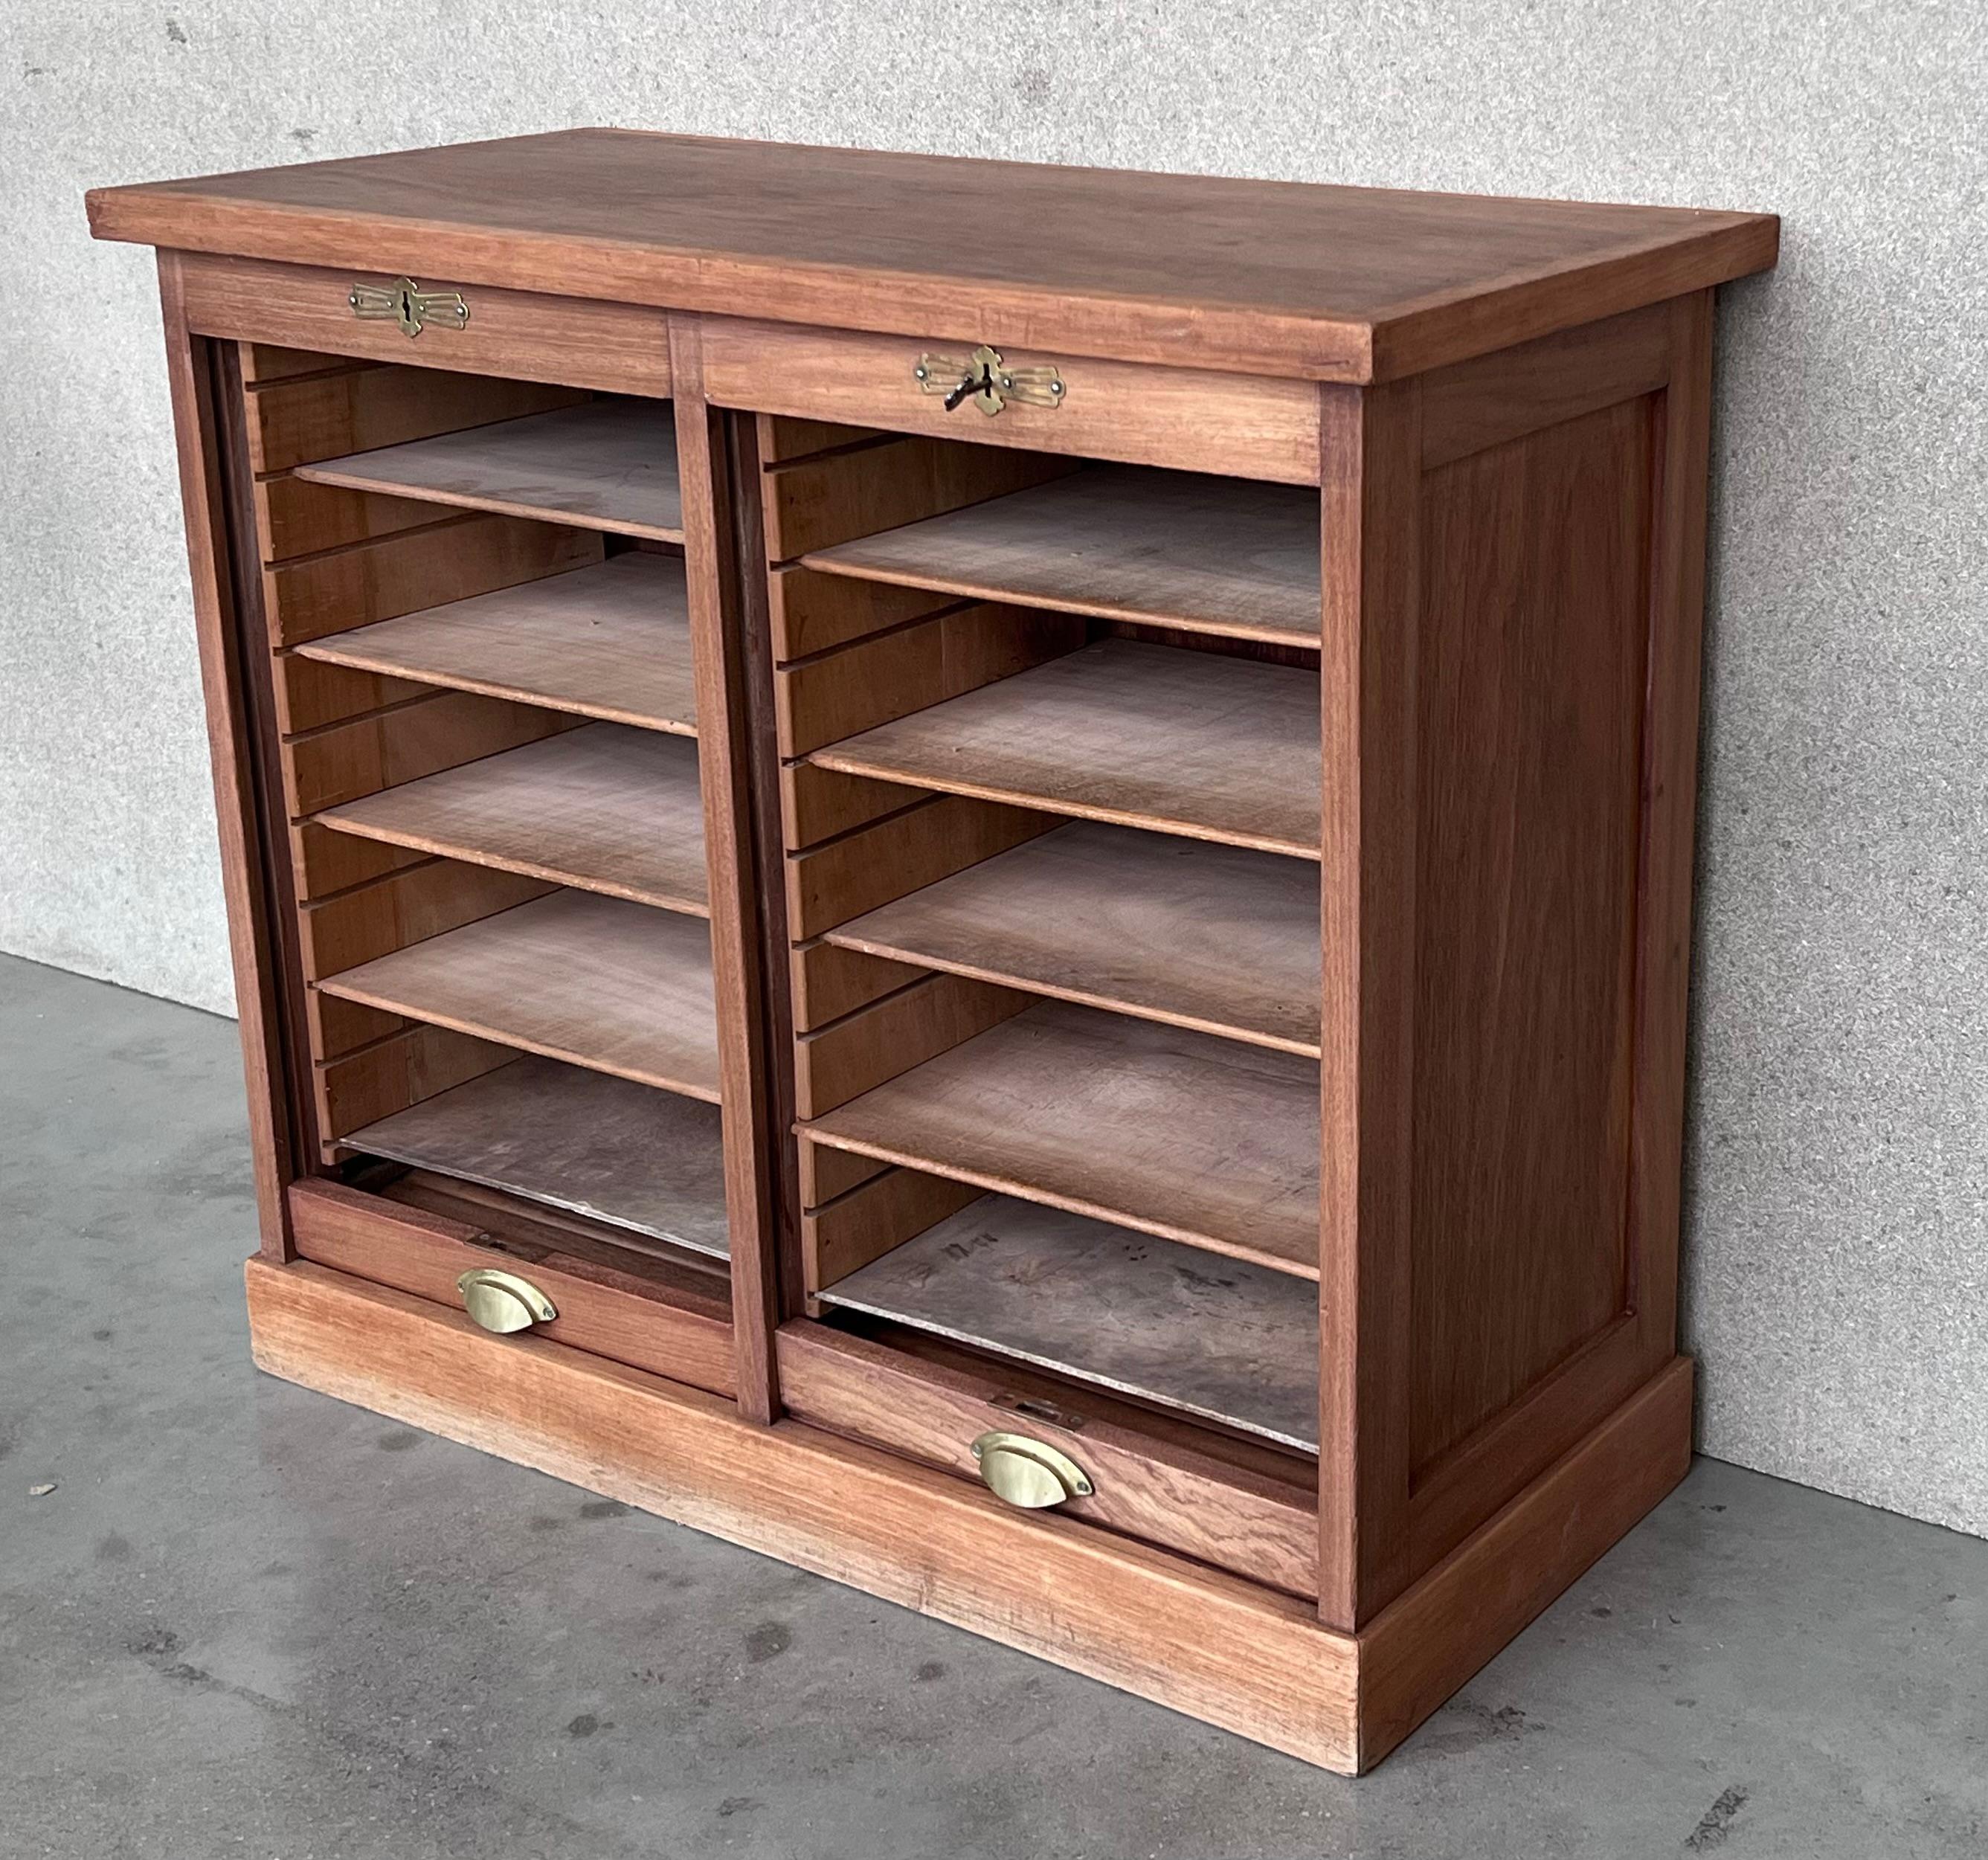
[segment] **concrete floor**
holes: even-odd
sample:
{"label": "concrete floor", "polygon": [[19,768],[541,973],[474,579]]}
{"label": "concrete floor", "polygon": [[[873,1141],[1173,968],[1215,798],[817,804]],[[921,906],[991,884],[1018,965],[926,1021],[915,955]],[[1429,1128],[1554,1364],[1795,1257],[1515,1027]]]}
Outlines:
{"label": "concrete floor", "polygon": [[1704,1460],[1679,1492],[1374,1775],[1355,1785],[836,1585],[255,1374],[248,1363],[238,1266],[253,1241],[235,1029],[226,1021],[0,957],[0,1855],[426,1860],[427,1856],[794,1856],[820,1860],[1443,1856],[1970,1856],[1988,1841],[1988,1544]]}

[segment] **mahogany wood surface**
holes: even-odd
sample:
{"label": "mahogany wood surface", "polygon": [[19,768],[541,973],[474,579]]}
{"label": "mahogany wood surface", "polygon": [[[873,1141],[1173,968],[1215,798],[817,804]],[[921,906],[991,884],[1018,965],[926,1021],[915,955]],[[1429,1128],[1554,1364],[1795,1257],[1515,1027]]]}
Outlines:
{"label": "mahogany wood surface", "polygon": [[[982,1197],[979,1187],[915,1169],[879,1164],[880,1173],[803,1215],[801,1236],[806,1291],[818,1305],[821,1291]],[[810,1141],[809,1147],[819,1156],[838,1153]]]}
{"label": "mahogany wood surface", "polygon": [[1013,1510],[977,1484],[793,1421],[756,1426],[711,1396],[538,1336],[492,1338],[458,1311],[307,1263],[283,1267],[252,1263],[248,1272],[253,1351],[263,1370],[520,1463],[1013,1645],[1325,1766],[1350,1772],[1357,1763],[1357,1643],[1320,1628],[1310,1604],[1074,1518]]}
{"label": "mahogany wood surface", "polygon": [[952,607],[929,618],[877,633],[802,662],[779,667],[775,674],[775,697],[782,755],[793,757],[985,686],[1076,649],[1084,643],[1084,623],[1076,617],[986,603]]}
{"label": "mahogany wood surface", "polygon": [[597,535],[503,515],[464,514],[367,539],[354,546],[335,548],[272,563],[264,577],[272,644],[299,647],[333,634],[458,602],[601,562],[602,544]]}
{"label": "mahogany wood surface", "polygon": [[790,1413],[973,1479],[979,1476],[969,1444],[987,1430],[1021,1431],[1071,1452],[1091,1475],[1096,1490],[1067,1507],[1068,1514],[1113,1528],[1302,1597],[1315,1592],[1316,1494],[1295,1483],[1254,1473],[1157,1432],[1143,1411],[1114,1403],[1096,1390],[1074,1392],[1073,1405],[1019,1393],[1012,1367],[986,1361],[944,1366],[815,1322],[792,1321],[776,1337],[783,1398]]}
{"label": "mahogany wood surface", "polygon": [[1779,223],[1770,216],[1048,167],[589,129],[95,191],[87,203],[96,236],[316,265],[439,275],[518,289],[834,327],[938,333],[1119,358],[1358,382],[1452,361],[1771,265]]}
{"label": "mahogany wood surface", "polygon": [[795,1101],[797,1115],[804,1119],[816,1118],[1026,1009],[1032,1003],[1029,995],[951,974],[921,974],[913,982],[823,1026],[800,1033],[795,1048]]}
{"label": "mahogany wood surface", "polygon": [[304,901],[298,919],[304,974],[312,982],[322,981],[340,972],[556,891],[555,881],[508,871],[462,865],[438,857],[323,898]]}
{"label": "mahogany wood surface", "polygon": [[697,746],[682,738],[597,722],[349,801],[319,817],[336,830],[695,915],[709,913]]}
{"label": "mahogany wood surface", "polygon": [[829,942],[850,949],[1315,1056],[1319,1053],[1317,873],[1309,862],[1080,821],[1051,831],[827,931]]}
{"label": "mahogany wood surface", "polygon": [[[100,192],[94,229],[165,244],[160,266],[267,1260],[250,1272],[258,1360],[303,1380],[575,1475],[1341,1768],[1375,1762],[1668,1488],[1689,1452],[1690,1368],[1674,1349],[1713,285],[1773,262],[1771,217],[1040,167],[586,130]],[[1110,1476],[1067,1516],[1016,1516],[972,1483],[964,1443],[1013,1404]],[[462,1264],[515,1257],[558,1278],[552,1337],[488,1339],[453,1309]],[[945,409],[912,365],[984,342],[1062,380],[1054,406]],[[402,272],[466,296],[465,330],[356,322],[344,293]],[[1303,1321],[1230,1348],[1161,1268],[1242,1294],[1259,1281]],[[1317,1442],[1317,1492],[1269,1460]]]}
{"label": "mahogany wood surface", "polygon": [[808,1124],[817,1141],[921,1168],[1310,1277],[1318,1273],[1317,1067],[1298,1057],[1056,1002],[1040,1003]]}
{"label": "mahogany wood surface", "polygon": [[639,400],[603,400],[298,466],[296,475],[309,482],[569,524],[638,538],[681,543],[684,537],[674,435],[666,404]]}
{"label": "mahogany wood surface", "polygon": [[1419,592],[1421,384],[1413,380],[1358,394],[1336,387],[1321,390],[1324,621],[1320,685],[1323,741],[1331,747],[1322,783],[1321,929],[1321,1488],[1337,1502],[1321,1505],[1320,1613],[1328,1623],[1354,1628],[1404,1585],[1408,1567],[1412,1072],[1415,1007],[1415,666]]}
{"label": "mahogany wood surface", "polygon": [[818,1287],[823,1304],[864,1311],[1301,1450],[1316,1450],[1318,1328],[1316,1297],[1309,1282],[1239,1260],[1216,1263],[1177,1243],[1012,1196],[984,1195],[847,1275]]}
{"label": "mahogany wood surface", "polygon": [[576,720],[536,707],[462,692],[425,692],[417,699],[286,739],[281,755],[285,798],[292,817],[299,817],[482,757],[565,733],[575,727]]}
{"label": "mahogany wood surface", "polygon": [[965,438],[981,446],[1043,451],[1292,484],[1316,483],[1318,451],[1317,398],[1307,381],[1172,366],[1158,368],[1031,349],[1002,337],[1003,364],[1016,368],[1053,367],[1067,391],[1054,408],[1011,401],[999,416],[963,421],[938,396],[905,392],[922,356],[961,353],[959,341],[911,334],[884,336],[707,316],[701,318],[708,391],[723,404],[791,416],[778,425],[812,430],[815,443],[785,436],[762,456],[770,459],[872,435],[880,426],[932,437]]}
{"label": "mahogany wood surface", "polygon": [[[311,1160],[330,1165],[338,1161],[344,1135],[516,1060],[517,1050],[458,1030],[401,1020],[399,1030],[374,1040],[359,1050],[313,1060],[312,1085],[322,1139],[321,1153]],[[332,1001],[313,989],[313,1000]]]}
{"label": "mahogany wood surface", "polygon": [[771,1333],[781,1317],[775,1097],[763,1026],[766,979],[760,938],[762,869],[754,838],[753,754],[746,651],[746,604],[737,548],[725,419],[704,400],[701,350],[694,326],[671,332],[676,441],[682,462],[685,587],[695,675],[710,903],[710,973],[714,996],[733,1293],[737,1394],[742,1412],[752,1421],[771,1421],[779,1410]]}
{"label": "mahogany wood surface", "polygon": [[607,720],[687,735],[696,733],[697,703],[683,570],[669,558],[631,553],[569,574],[555,574],[315,639],[304,651],[313,660],[419,682],[448,685]]}
{"label": "mahogany wood surface", "polygon": [[1415,1472],[1513,1399],[1625,1308],[1625,1219],[1634,1054],[1634,949],[1652,506],[1650,403],[1640,397],[1484,451],[1425,475],[1422,487],[1423,573],[1418,658],[1417,899],[1411,1273],[1416,1361],[1409,1454]]}
{"label": "mahogany wood surface", "polygon": [[1307,490],[1175,472],[1100,467],[972,506],[806,553],[804,565],[825,572],[1119,620],[1155,623],[1191,631],[1315,646],[1319,643],[1318,500]]}
{"label": "mahogany wood surface", "polygon": [[1318,843],[1318,725],[1315,682],[1297,670],[1122,641],[1106,641],[816,752],[812,759],[828,769],[1303,857],[1317,855]]}
{"label": "mahogany wood surface", "polygon": [[1369,1624],[1360,1635],[1360,1767],[1376,1764],[1682,1480],[1691,1461],[1693,1365],[1689,1358],[1672,1356],[1658,1371],[1574,1443]]}
{"label": "mahogany wood surface", "polygon": [[1538,1477],[1358,1637],[1321,1628],[1310,1604],[1072,1517],[1014,1511],[968,1481],[792,1421],[755,1427],[710,1395],[538,1336],[493,1339],[456,1310],[306,1262],[285,1266],[252,1260],[246,1270],[254,1358],[264,1371],[528,1466],[928,1614],[1345,1774],[1372,1768],[1676,1484],[1689,1463],[1691,1365],[1679,1358]]}
{"label": "mahogany wood surface", "polygon": [[709,1104],[529,1054],[347,1135],[352,1148],[492,1189],[722,1259],[728,1251],[720,1114]]}
{"label": "mahogany wood surface", "polygon": [[479,288],[425,274],[419,282],[429,291],[465,291],[472,303],[470,322],[460,330],[434,322],[411,340],[393,321],[360,321],[352,314],[347,296],[355,283],[390,282],[387,277],[356,278],[353,272],[188,253],[182,262],[188,326],[207,333],[253,340],[262,359],[248,370],[251,381],[314,372],[339,356],[617,392],[667,397],[671,389],[665,319],[651,307]]}
{"label": "mahogany wood surface", "polygon": [[539,384],[504,381],[407,367],[340,366],[324,373],[282,378],[247,389],[250,462],[259,475],[303,472],[323,461],[335,466],[344,453],[366,455],[379,448],[397,455],[404,445],[455,439],[471,445],[471,431],[497,425],[505,428],[523,417],[580,408],[586,397],[576,390]]}
{"label": "mahogany wood surface", "polygon": [[289,1196],[303,1258],[461,1312],[457,1280],[464,1271],[482,1266],[523,1274],[551,1298],[559,1316],[541,1328],[543,1335],[722,1395],[733,1393],[730,1323],[723,1302],[657,1277],[641,1256],[628,1253],[619,1266],[603,1264],[573,1246],[545,1245],[417,1208],[404,1207],[331,1182],[309,1181],[292,1185]]}
{"label": "mahogany wood surface", "polygon": [[829,453],[769,464],[763,468],[763,515],[769,559],[776,562],[997,497],[1072,472],[1074,462],[1063,458],[960,443],[958,439],[884,435]]}
{"label": "mahogany wood surface", "polygon": [[246,1077],[250,1148],[262,1250],[272,1259],[290,1256],[289,1214],[282,1190],[303,1164],[290,1130],[272,904],[261,879],[260,834],[250,742],[252,729],[238,613],[232,585],[220,456],[221,422],[205,357],[185,321],[182,265],[177,253],[161,252],[158,269],[167,369],[227,911],[238,1023]]}
{"label": "mahogany wood surface", "polygon": [[320,982],[327,992],[556,1058],[715,1102],[720,1094],[708,930],[703,921],[614,899],[560,891],[371,960]]}

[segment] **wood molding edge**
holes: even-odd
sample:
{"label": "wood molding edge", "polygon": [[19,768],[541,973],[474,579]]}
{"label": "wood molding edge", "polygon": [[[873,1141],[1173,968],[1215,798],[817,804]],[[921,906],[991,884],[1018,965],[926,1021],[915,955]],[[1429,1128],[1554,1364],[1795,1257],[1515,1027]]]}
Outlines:
{"label": "wood molding edge", "polygon": [[533,1336],[492,1339],[458,1312],[303,1263],[280,1267],[254,1259],[246,1266],[253,1359],[266,1372],[556,1476],[958,1625],[1343,1774],[1355,1767],[1356,1649],[1351,1639],[1323,1629],[1303,1603],[1068,1519],[1013,1511],[981,1488],[793,1422],[749,1423],[726,1402]]}
{"label": "wood molding edge", "polygon": [[1678,1484],[1690,1466],[1694,1361],[1678,1355],[1359,1633],[1361,1771],[1371,1768],[1516,1637]]}
{"label": "wood molding edge", "polygon": [[1371,1769],[1566,1589],[1678,1483],[1689,1465],[1693,1364],[1679,1356],[1354,1638],[1321,1627],[1304,1604],[1189,1561],[1053,1514],[1015,1513],[976,1486],[789,1420],[756,1425],[724,1400],[532,1335],[493,1340],[453,1310],[303,1262],[280,1266],[257,1257],[246,1265],[253,1360],[265,1372],[560,1478],[942,1620],[1344,1775]]}

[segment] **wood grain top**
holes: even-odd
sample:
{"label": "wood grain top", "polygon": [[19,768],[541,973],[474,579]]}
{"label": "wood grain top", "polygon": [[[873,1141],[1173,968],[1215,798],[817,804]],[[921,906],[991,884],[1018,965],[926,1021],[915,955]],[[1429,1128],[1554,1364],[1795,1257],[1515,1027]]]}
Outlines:
{"label": "wood grain top", "polygon": [[589,129],[93,191],[87,205],[99,238],[784,321],[1330,380],[1359,381],[1410,373],[1772,266],[1779,221],[1756,214],[1483,197],[1054,167]]}

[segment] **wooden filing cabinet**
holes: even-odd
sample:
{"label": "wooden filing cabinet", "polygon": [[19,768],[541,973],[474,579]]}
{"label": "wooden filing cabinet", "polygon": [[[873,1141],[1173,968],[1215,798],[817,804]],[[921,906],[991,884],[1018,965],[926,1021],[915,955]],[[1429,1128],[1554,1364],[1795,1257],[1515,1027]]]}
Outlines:
{"label": "wooden filing cabinet", "polygon": [[253,1125],[262,1246],[248,1270],[254,1348],[262,1367],[821,1571],[1343,1771],[1375,1763],[1671,1487],[1689,1457],[1692,1371],[1675,1337],[1679,1162],[1714,288],[1774,262],[1772,218],[1060,170],[587,130],[93,194],[96,233],[157,247]]}

